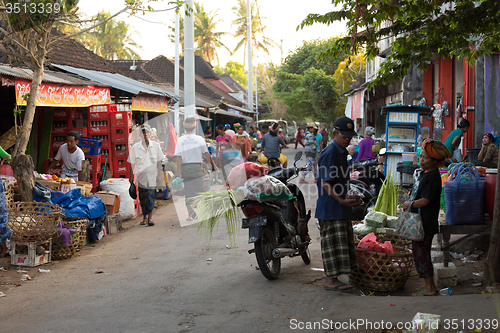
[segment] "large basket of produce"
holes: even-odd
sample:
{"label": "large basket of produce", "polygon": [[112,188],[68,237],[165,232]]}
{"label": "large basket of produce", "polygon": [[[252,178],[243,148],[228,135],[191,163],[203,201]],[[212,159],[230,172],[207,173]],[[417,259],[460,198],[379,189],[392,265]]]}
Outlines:
{"label": "large basket of produce", "polygon": [[[410,275],[413,263],[412,251],[408,248],[395,245],[384,246],[384,243],[373,242],[373,245],[367,246],[357,246],[356,251],[358,264],[358,268],[352,271],[350,275],[350,283],[358,287],[374,291],[390,292],[403,289]],[[387,240],[393,236],[386,236]],[[377,251],[366,250],[372,249]]]}
{"label": "large basket of produce", "polygon": [[38,202],[17,202],[8,205],[8,227],[13,231],[11,240],[21,242],[34,242],[47,240],[53,236],[56,232],[60,217],[64,210],[59,206],[51,204]]}
{"label": "large basket of produce", "polygon": [[82,246],[86,236],[86,231],[88,220],[86,219],[63,216],[62,220],[58,228],[57,233],[53,236],[52,255],[52,260],[62,260],[71,258],[74,253],[80,250],[81,246]]}

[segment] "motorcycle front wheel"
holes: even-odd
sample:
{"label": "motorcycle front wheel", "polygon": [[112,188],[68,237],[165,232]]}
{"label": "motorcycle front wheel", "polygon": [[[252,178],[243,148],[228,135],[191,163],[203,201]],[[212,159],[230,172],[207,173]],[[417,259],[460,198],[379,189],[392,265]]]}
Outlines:
{"label": "motorcycle front wheel", "polygon": [[306,265],[310,264],[311,260],[310,259],[310,252],[308,248],[309,247],[306,247],[301,254],[301,257],[303,261]]}
{"label": "motorcycle front wheel", "polygon": [[280,273],[281,265],[281,258],[276,259],[272,255],[273,249],[277,247],[276,241],[273,231],[268,227],[264,227],[261,231],[261,236],[259,240],[255,242],[254,246],[256,258],[261,272],[267,279],[272,280],[277,279]]}

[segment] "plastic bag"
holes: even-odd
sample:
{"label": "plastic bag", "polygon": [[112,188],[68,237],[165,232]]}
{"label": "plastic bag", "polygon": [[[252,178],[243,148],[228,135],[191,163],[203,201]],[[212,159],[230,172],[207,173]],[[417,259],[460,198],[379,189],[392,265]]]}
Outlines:
{"label": "plastic bag", "polygon": [[396,227],[398,217],[391,216],[387,216],[386,222],[384,223],[383,227],[386,227],[395,229]]}
{"label": "plastic bag", "polygon": [[386,222],[387,216],[385,213],[379,212],[372,210],[367,214],[365,218],[366,222],[366,225],[373,227],[380,228],[382,228]]}
{"label": "plastic bag", "polygon": [[247,180],[256,177],[264,176],[267,172],[268,168],[260,164],[250,162],[246,162],[237,166],[232,169],[227,178],[227,184],[232,188],[237,188],[244,185]]}
{"label": "plastic bag", "polygon": [[377,241],[376,235],[374,233],[370,233],[364,237],[363,238],[358,245],[357,248],[368,251],[369,251],[392,254],[393,253],[393,249],[392,244],[389,240],[383,243]]}
{"label": "plastic bag", "polygon": [[358,224],[353,226],[353,231],[362,234],[367,234],[372,233],[376,231],[376,228],[374,227],[367,226],[366,224],[362,223],[363,224]]}
{"label": "plastic bag", "polygon": [[267,176],[255,177],[250,179],[245,182],[245,186],[248,191],[247,199],[251,200],[255,200],[259,202],[270,201],[281,201],[285,200],[294,199],[294,197],[286,185],[279,180],[271,176],[265,175]]}
{"label": "plastic bag", "polygon": [[101,182],[100,185],[101,189],[105,191],[112,191],[120,194],[120,201],[119,214],[122,216],[123,220],[134,218],[135,216],[134,202],[129,193],[130,181],[125,178],[112,178]]}

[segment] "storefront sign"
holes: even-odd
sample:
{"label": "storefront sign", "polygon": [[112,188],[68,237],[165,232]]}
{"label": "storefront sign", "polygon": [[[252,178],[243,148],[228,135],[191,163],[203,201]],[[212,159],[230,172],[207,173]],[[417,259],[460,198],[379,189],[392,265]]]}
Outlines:
{"label": "storefront sign", "polygon": [[168,112],[168,101],[166,97],[162,96],[144,95],[142,94],[132,98],[132,110],[135,111],[161,112]]}
{"label": "storefront sign", "polygon": [[[96,104],[109,104],[111,101],[109,88],[105,88],[90,86],[73,86],[51,83],[42,83],[37,97],[36,106],[43,106],[70,107],[84,107]],[[22,97],[29,93],[31,86],[31,80],[15,79],[15,85],[16,101],[17,105],[23,106],[27,104],[27,101]]]}
{"label": "storefront sign", "polygon": [[394,123],[418,123],[419,118],[419,114],[413,112],[409,113],[405,112],[389,112],[389,122]]}

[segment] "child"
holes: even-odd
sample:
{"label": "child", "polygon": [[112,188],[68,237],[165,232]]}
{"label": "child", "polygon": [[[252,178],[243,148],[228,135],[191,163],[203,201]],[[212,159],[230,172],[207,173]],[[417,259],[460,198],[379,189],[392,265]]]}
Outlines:
{"label": "child", "polygon": [[232,140],[232,143],[235,148],[240,150],[243,160],[244,163],[251,152],[252,151],[249,139],[248,140],[248,135],[244,133],[244,126],[240,125],[235,129],[237,129],[237,133],[235,135]]}
{"label": "child", "polygon": [[231,136],[227,134],[226,135],[226,130],[224,126],[223,125],[219,125],[216,127],[216,131],[218,135],[216,139],[216,155],[219,160],[219,164],[222,160],[222,152],[232,147],[231,140]]}

